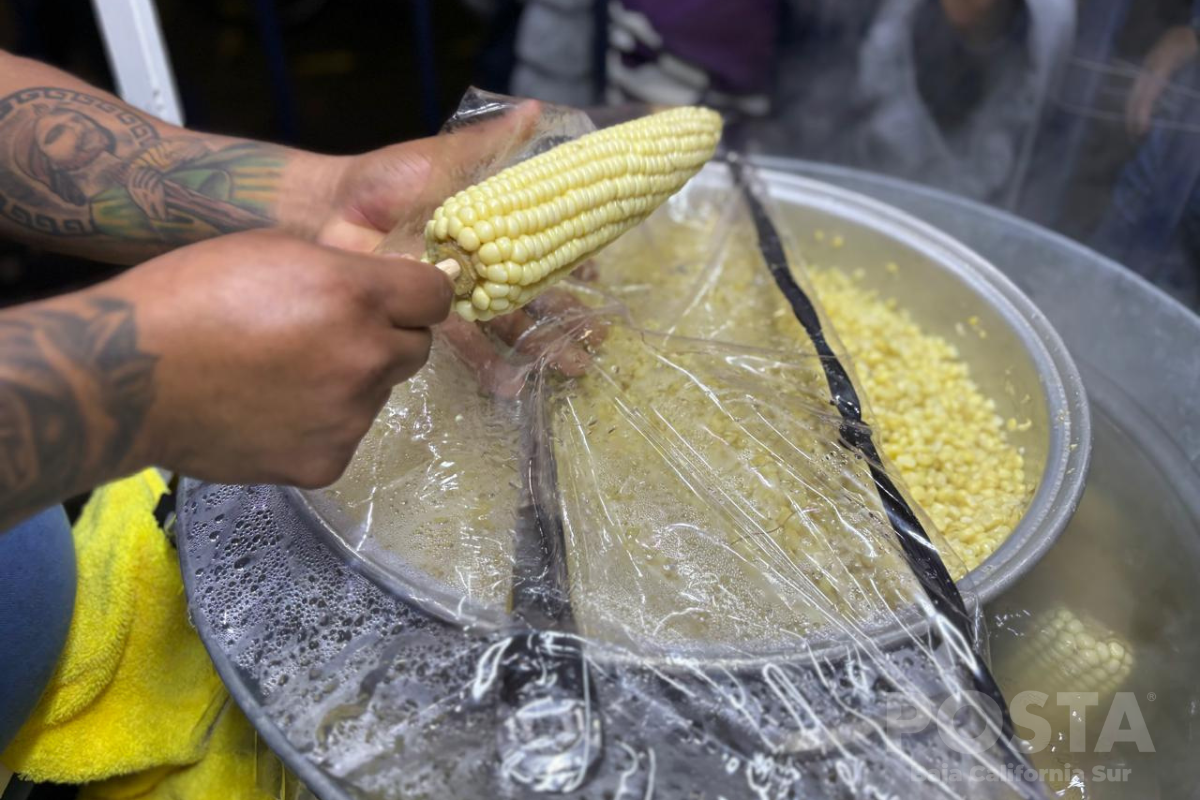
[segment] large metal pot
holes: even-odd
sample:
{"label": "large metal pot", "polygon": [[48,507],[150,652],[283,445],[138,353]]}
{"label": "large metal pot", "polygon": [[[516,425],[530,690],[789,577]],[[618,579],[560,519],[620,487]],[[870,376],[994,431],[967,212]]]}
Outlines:
{"label": "large metal pot", "polygon": [[[774,202],[778,227],[795,238],[798,250],[808,261],[863,270],[865,284],[900,302],[927,331],[952,341],[959,349],[985,395],[996,400],[998,415],[1031,423],[1010,435],[1023,450],[1029,484],[1037,487],[1020,522],[1009,538],[959,585],[971,602],[988,602],[1013,583],[1041,557],[1066,526],[1083,493],[1091,444],[1089,413],[1081,377],[1063,344],[1042,313],[1007,278],[981,257],[947,235],[885,204],[823,183],[768,169],[758,173]],[[478,603],[368,537],[322,493],[287,490],[297,510],[350,563],[400,597],[452,623],[485,632],[512,624],[504,608]],[[695,178],[694,191],[733,192],[723,166],[713,164]],[[880,625],[877,638],[883,642],[920,621]],[[699,645],[687,655],[702,655],[705,649]],[[782,655],[764,650],[763,656]]]}
{"label": "large metal pot", "polygon": [[[462,650],[463,661],[475,655],[469,639],[429,623],[374,582],[355,575],[325,546],[308,521],[295,518],[276,487],[221,487],[186,481],[180,492],[179,546],[192,617],[224,681],[266,741],[323,798],[367,796],[373,793],[351,755],[387,731],[382,723],[355,728],[357,735],[314,739],[313,722],[339,698],[327,696],[340,685],[349,702],[381,709],[408,696],[427,703],[433,671],[413,675],[423,657],[408,652],[433,640]],[[780,160],[768,163],[781,173],[800,172],[863,191],[910,209],[972,243],[1016,280],[1053,319],[1087,367],[1088,387],[1109,423],[1097,428],[1103,470],[1084,501],[1093,511],[1086,519],[1076,519],[1068,536],[1032,580],[1050,594],[1026,592],[1029,580],[1004,597],[1024,596],[1018,607],[1032,612],[1049,603],[1087,600],[1077,596],[1088,580],[1064,581],[1058,569],[1084,556],[1109,564],[1115,575],[1165,574],[1180,558],[1178,534],[1194,540],[1196,466],[1200,461],[1194,403],[1197,387],[1195,360],[1200,328],[1194,316],[1120,267],[1067,240],[1001,212],[914,185],[847,170]],[[346,684],[338,677],[348,664],[378,665],[368,685]],[[1170,627],[1139,632],[1140,639],[1176,653]],[[1137,393],[1137,414],[1110,403],[1117,384]],[[1119,510],[1109,543],[1096,551],[1094,522],[1110,522]],[[1141,553],[1149,541],[1174,556],[1129,558],[1127,552]],[[885,284],[883,289],[915,307],[922,301]],[[689,766],[696,782],[706,763],[698,761]],[[856,252],[861,243],[847,236],[846,253]],[[1043,465],[1040,498],[1052,469]],[[1076,427],[1082,450],[1087,437]],[[1186,595],[1186,580],[1175,590]],[[920,322],[937,331],[923,314]],[[450,662],[436,660],[439,671]]]}

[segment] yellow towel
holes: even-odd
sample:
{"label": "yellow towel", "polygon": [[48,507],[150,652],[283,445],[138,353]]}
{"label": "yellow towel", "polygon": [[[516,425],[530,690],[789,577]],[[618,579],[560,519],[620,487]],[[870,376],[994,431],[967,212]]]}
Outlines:
{"label": "yellow towel", "polygon": [[195,765],[171,770],[167,773],[154,775],[155,782],[149,785],[141,775],[116,778],[86,786],[80,793],[79,800],[229,800],[292,800],[299,791],[299,784],[284,771],[279,761],[264,748],[259,747],[255,731],[234,703],[230,702],[217,721],[207,754]]}
{"label": "yellow towel", "polygon": [[[177,559],[152,514],[166,487],[157,472],[150,470],[95,491],[74,529],[79,574],[74,617],[58,669],[35,712],[0,758],[0,762],[26,779],[40,782],[81,783],[153,769],[163,781],[172,767],[195,763],[204,755],[213,723],[228,696],[188,620]],[[154,775],[139,777],[150,782]]]}

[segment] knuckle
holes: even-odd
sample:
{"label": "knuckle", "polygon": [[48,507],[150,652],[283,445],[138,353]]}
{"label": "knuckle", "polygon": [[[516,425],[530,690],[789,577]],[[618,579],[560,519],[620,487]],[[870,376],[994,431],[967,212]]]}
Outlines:
{"label": "knuckle", "polygon": [[290,483],[298,488],[312,490],[324,488],[337,479],[329,476],[328,471],[322,467],[314,464],[306,464],[296,469]]}
{"label": "knuckle", "polygon": [[361,391],[375,386],[381,382],[389,370],[392,356],[384,345],[372,342],[368,342],[359,346],[356,355],[351,359],[347,359],[348,363],[352,364],[350,380],[352,388],[356,394]]}
{"label": "knuckle", "polygon": [[390,374],[393,382],[399,383],[407,380],[417,373],[427,362],[431,354],[433,341],[432,331],[427,328],[406,330],[406,339],[403,351],[393,362]]}
{"label": "knuckle", "polygon": [[387,395],[385,394],[381,402],[377,394],[371,397],[366,409],[358,415],[348,428],[348,440],[345,444],[350,453],[347,459],[347,463],[361,441],[370,431],[380,408],[386,403]]}
{"label": "knuckle", "polygon": [[414,377],[420,370],[423,366],[423,362],[414,361],[406,362],[394,375],[394,380],[398,383],[403,383]]}
{"label": "knuckle", "polygon": [[423,328],[412,331],[414,354],[421,365],[427,362],[432,351],[433,339],[433,335],[431,330],[427,328]]}
{"label": "knuckle", "polygon": [[448,277],[434,266],[432,278],[435,282],[434,297],[439,309],[445,312],[442,318],[449,314],[454,298],[455,291],[453,283]]}
{"label": "knuckle", "polygon": [[326,487],[335,482],[341,477],[349,463],[353,450],[348,453],[344,453],[344,448],[336,448],[330,452],[311,457],[298,467],[293,482],[298,488],[309,489],[318,489]]}
{"label": "knuckle", "polygon": [[342,271],[336,269],[326,263],[318,262],[309,264],[304,267],[306,274],[314,285],[313,289],[331,297],[335,297],[350,294],[353,290],[347,275]]}
{"label": "knuckle", "polygon": [[423,262],[410,262],[408,281],[411,287],[412,297],[427,307],[428,313],[439,321],[448,315],[454,298],[454,286],[450,279],[437,267]]}
{"label": "knuckle", "polygon": [[327,267],[319,267],[313,271],[314,286],[311,288],[318,298],[325,315],[331,318],[340,319],[360,314],[370,297],[369,292],[350,276],[339,270]]}

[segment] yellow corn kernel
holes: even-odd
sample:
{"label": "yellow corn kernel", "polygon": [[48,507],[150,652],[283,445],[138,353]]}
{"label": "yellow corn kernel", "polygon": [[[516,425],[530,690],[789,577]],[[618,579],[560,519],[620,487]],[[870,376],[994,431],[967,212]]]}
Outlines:
{"label": "yellow corn kernel", "polygon": [[[436,211],[426,229],[426,259],[433,264],[452,257],[464,268],[456,281],[456,312],[470,320],[484,320],[519,307],[571,272],[575,266],[642,221],[695,174],[712,157],[721,134],[721,117],[711,110],[684,106],[588,134],[513,166],[451,197]],[[518,293],[498,294],[483,288],[483,281],[526,288]]]}
{"label": "yellow corn kernel", "polygon": [[[857,366],[865,396],[871,407],[884,454],[893,461],[916,501],[923,507],[958,558],[946,560],[955,578],[977,567],[1000,546],[1019,521],[1033,489],[1025,474],[1024,457],[1005,435],[1006,422],[997,415],[994,402],[984,397],[954,345],[919,328],[909,312],[899,309],[843,271],[819,267],[809,275],[831,323]],[[1023,430],[1014,419],[1014,430]]]}

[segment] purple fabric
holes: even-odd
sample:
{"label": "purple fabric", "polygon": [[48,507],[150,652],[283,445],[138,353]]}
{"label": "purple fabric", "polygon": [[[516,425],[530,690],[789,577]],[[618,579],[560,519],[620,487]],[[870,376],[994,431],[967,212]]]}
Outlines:
{"label": "purple fabric", "polygon": [[627,10],[644,14],[662,38],[664,51],[708,72],[714,89],[735,94],[750,94],[765,92],[770,85],[780,13],[780,0],[620,0]]}

